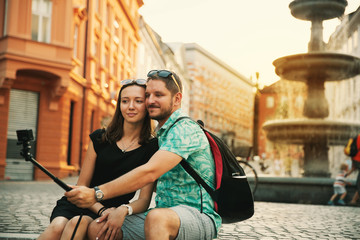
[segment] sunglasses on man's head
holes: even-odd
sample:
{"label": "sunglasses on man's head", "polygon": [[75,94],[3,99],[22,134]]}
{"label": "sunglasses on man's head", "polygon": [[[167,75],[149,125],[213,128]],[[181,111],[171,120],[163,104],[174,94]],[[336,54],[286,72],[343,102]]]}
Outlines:
{"label": "sunglasses on man's head", "polygon": [[123,86],[129,85],[130,84],[145,85],[146,85],[147,81],[144,79],[125,79],[127,80],[123,80],[119,83]]}
{"label": "sunglasses on man's head", "polygon": [[166,78],[170,75],[172,75],[172,72],[171,72],[167,70],[152,70],[146,75],[149,77],[151,77],[157,74],[160,77]]}
{"label": "sunglasses on man's head", "polygon": [[179,91],[180,92],[181,92],[180,87],[177,82],[175,78],[172,73],[173,72],[171,72],[167,70],[152,70],[147,74],[148,75],[146,76],[151,78],[157,74],[157,76],[164,78],[168,78],[170,75],[172,80],[173,80],[177,87]]}

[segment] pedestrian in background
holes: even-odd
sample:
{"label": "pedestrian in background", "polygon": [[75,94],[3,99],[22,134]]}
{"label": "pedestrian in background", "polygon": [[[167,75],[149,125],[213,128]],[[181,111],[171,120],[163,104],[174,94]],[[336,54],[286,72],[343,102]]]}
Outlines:
{"label": "pedestrian in background", "polygon": [[352,158],[352,166],[350,170],[346,174],[347,177],[349,175],[356,170],[358,171],[358,173],[356,183],[356,191],[352,199],[349,203],[349,205],[353,205],[354,206],[356,205],[359,198],[360,188],[360,134],[359,134],[356,140],[357,152],[355,156],[353,157]]}
{"label": "pedestrian in background", "polygon": [[340,205],[346,205],[344,200],[347,194],[346,187],[346,185],[351,185],[351,183],[345,180],[345,176],[348,170],[348,165],[344,163],[340,165],[340,171],[336,177],[335,181],[333,185],[334,191],[334,193],[330,199],[328,203],[328,205],[335,205],[334,202],[337,196],[340,195],[340,198],[337,203]]}

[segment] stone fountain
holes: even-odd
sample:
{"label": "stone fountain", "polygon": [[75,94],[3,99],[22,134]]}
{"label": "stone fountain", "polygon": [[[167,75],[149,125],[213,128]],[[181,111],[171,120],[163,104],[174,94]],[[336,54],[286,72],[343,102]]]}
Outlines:
{"label": "stone fountain", "polygon": [[355,133],[360,132],[360,122],[350,122],[341,120],[328,119],[329,113],[328,103],[325,97],[324,87],[325,81],[338,81],[347,79],[360,74],[360,59],[351,55],[329,52],[325,52],[325,44],[323,41],[323,28],[322,21],[342,16],[347,5],[347,0],[294,0],[289,6],[292,15],[296,18],[303,20],[311,21],[311,37],[308,46],[308,53],[299,54],[282,57],[274,61],[275,71],[281,78],[289,80],[306,82],[307,88],[307,98],[305,101],[303,112],[304,118],[300,119],[295,119],[275,120],[266,122],[263,127],[267,134],[268,139],[275,142],[279,142],[291,144],[300,144],[304,146],[304,176],[311,177],[329,177],[328,150],[330,145],[343,145]]}

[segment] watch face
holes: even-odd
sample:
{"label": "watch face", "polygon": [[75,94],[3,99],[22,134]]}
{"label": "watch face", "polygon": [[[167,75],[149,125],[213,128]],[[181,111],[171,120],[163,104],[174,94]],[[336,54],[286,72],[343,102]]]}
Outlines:
{"label": "watch face", "polygon": [[103,196],[102,192],[98,192],[100,191],[96,192],[96,197],[99,199],[101,199]]}
{"label": "watch face", "polygon": [[101,201],[103,199],[104,195],[102,191],[100,189],[96,188],[95,190],[96,190],[95,192],[95,196],[97,200],[97,201]]}

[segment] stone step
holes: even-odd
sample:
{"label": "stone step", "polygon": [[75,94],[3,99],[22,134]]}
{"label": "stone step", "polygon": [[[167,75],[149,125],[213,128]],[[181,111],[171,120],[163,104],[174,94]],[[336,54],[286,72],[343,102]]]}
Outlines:
{"label": "stone step", "polygon": [[15,233],[0,233],[0,240],[36,240],[39,236],[39,234],[33,234]]}

